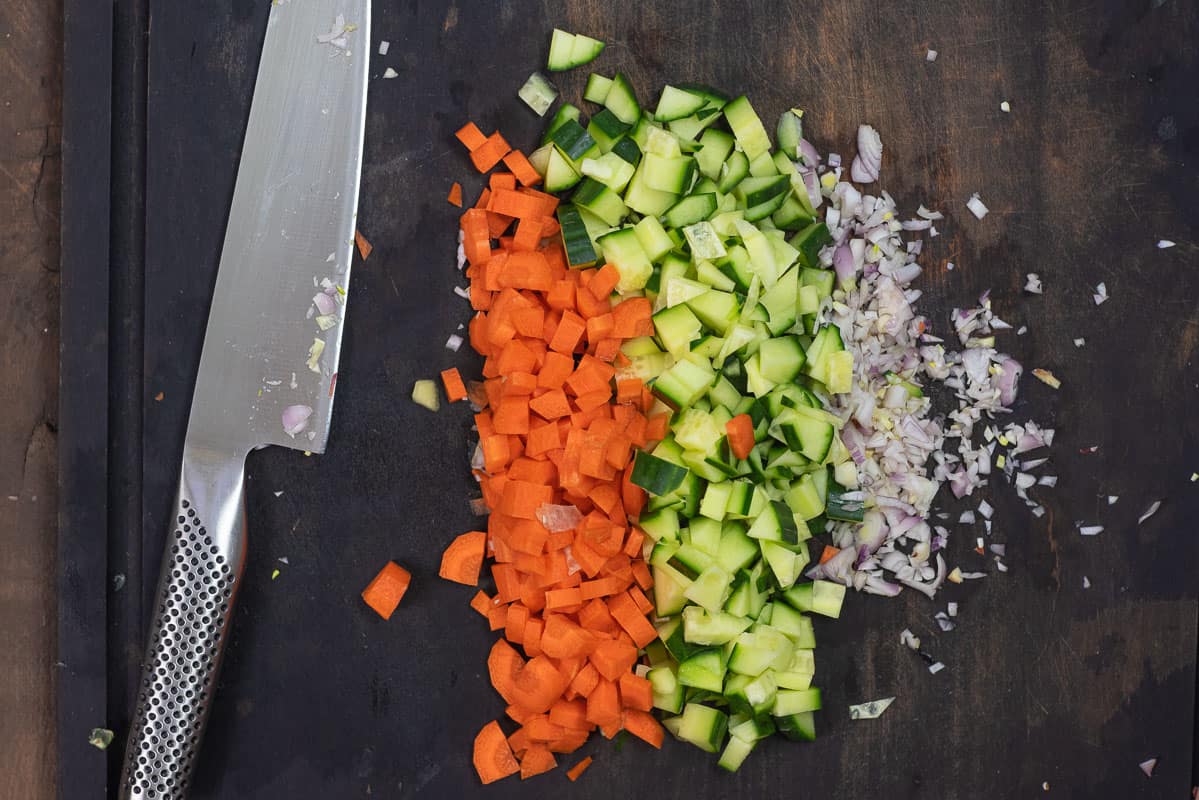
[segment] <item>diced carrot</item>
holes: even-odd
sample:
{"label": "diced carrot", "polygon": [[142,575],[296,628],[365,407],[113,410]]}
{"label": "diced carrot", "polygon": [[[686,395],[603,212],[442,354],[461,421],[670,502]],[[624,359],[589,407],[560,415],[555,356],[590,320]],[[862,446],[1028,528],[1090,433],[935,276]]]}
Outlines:
{"label": "diced carrot", "polygon": [[621,626],[632,638],[638,647],[644,647],[656,637],[656,631],[640,610],[635,602],[626,594],[619,594],[611,597],[608,601],[609,609],[613,616]]}
{"label": "diced carrot", "polygon": [[505,640],[499,639],[493,644],[487,661],[489,674],[492,685],[506,702],[513,703],[515,695],[512,690],[517,675],[523,669],[525,662],[518,652]]}
{"label": "diced carrot", "polygon": [[577,781],[593,762],[592,756],[587,756],[566,772],[567,776],[571,782]]}
{"label": "diced carrot", "polygon": [[541,644],[541,639],[544,628],[544,623],[539,617],[531,616],[525,624],[525,628],[522,635],[522,644],[527,656],[531,658],[542,654]]}
{"label": "diced carrot", "polygon": [[620,279],[620,273],[614,264],[609,263],[597,271],[594,278],[588,285],[588,289],[598,300],[607,300],[615,289]]}
{"label": "diced carrot", "polygon": [[528,748],[520,759],[520,772],[522,781],[557,768],[557,762],[552,752],[545,745],[534,743]]}
{"label": "diced carrot", "polygon": [[363,601],[384,619],[389,619],[397,608],[408,588],[411,580],[411,575],[407,570],[393,562],[389,561],[361,593]]}
{"label": "diced carrot", "polygon": [[487,141],[487,138],[473,122],[468,122],[455,133],[456,138],[470,151],[477,149]]}
{"label": "diced carrot", "polygon": [[649,615],[654,609],[654,605],[645,595],[638,586],[633,586],[628,589],[628,594],[643,615]]}
{"label": "diced carrot", "polygon": [[605,725],[620,721],[621,713],[616,684],[601,675],[594,687],[587,696],[587,720],[597,725]]}
{"label": "diced carrot", "polygon": [[529,408],[543,418],[547,420],[555,420],[570,414],[571,408],[564,391],[560,389],[556,389],[544,393],[529,402]]}
{"label": "diced carrot", "polygon": [[489,630],[494,631],[502,630],[506,627],[507,605],[497,605],[491,609],[488,614]]}
{"label": "diced carrot", "polygon": [[479,590],[472,599],[470,604],[472,609],[478,612],[481,616],[487,617],[494,605],[491,598],[483,590]]}
{"label": "diced carrot", "polygon": [[523,153],[518,150],[512,150],[503,159],[504,164],[510,169],[522,186],[531,186],[541,182],[542,178]]}
{"label": "diced carrot", "polygon": [[822,564],[830,560],[840,552],[840,548],[828,545],[825,545],[818,563]]}
{"label": "diced carrot", "polygon": [[500,189],[507,190],[514,190],[516,187],[516,179],[514,175],[510,173],[493,173],[489,178],[489,187],[493,193],[493,198],[495,192]]}
{"label": "diced carrot", "polygon": [[626,708],[623,714],[623,728],[633,735],[654,747],[660,749],[664,740],[664,731],[662,726],[652,714],[645,710]]}
{"label": "diced carrot", "polygon": [[443,553],[439,574],[442,578],[467,585],[477,585],[484,555],[487,534],[479,530],[462,534],[455,538]]}
{"label": "diced carrot", "polygon": [[726,429],[729,446],[734,456],[739,459],[747,459],[755,444],[755,436],[753,422],[749,414],[743,413],[734,417],[726,423]]}
{"label": "diced carrot", "polygon": [[505,624],[505,638],[515,644],[523,644],[523,634],[530,615],[528,609],[519,603],[514,603],[509,606]]}
{"label": "diced carrot", "polygon": [[585,320],[568,310],[563,312],[562,318],[552,339],[549,343],[550,349],[557,352],[570,355],[577,347],[581,338],[585,332],[586,326]]}
{"label": "diced carrot", "polygon": [[591,662],[605,679],[617,682],[622,674],[631,670],[637,659],[637,648],[622,643],[618,640],[607,640],[598,643],[589,657]]}
{"label": "diced carrot", "polygon": [[653,708],[652,685],[649,680],[638,676],[629,671],[620,676],[618,684],[620,692],[622,706],[627,709],[634,709],[648,712]]}
{"label": "diced carrot", "polygon": [[505,155],[512,149],[501,134],[497,131],[490,136],[479,146],[470,150],[470,158],[476,169],[481,173],[487,172],[500,162]]}
{"label": "diced carrot", "polygon": [[493,720],[483,727],[475,738],[473,752],[473,763],[480,778],[484,784],[489,784],[519,771],[520,767],[498,723]]}
{"label": "diced carrot", "polygon": [[586,720],[586,701],[581,699],[569,700],[562,699],[556,702],[551,708],[549,714],[550,721],[561,727],[572,730],[589,730],[593,725]]}
{"label": "diced carrot", "polygon": [[441,372],[441,376],[449,402],[455,402],[467,398],[467,393],[465,385],[457,368],[450,368]]}
{"label": "diced carrot", "polygon": [[546,605],[547,609],[563,609],[582,604],[583,599],[578,588],[567,588],[548,591],[546,593]]}
{"label": "diced carrot", "polygon": [[[511,689],[514,702],[537,713],[543,713],[549,710],[550,706],[558,699],[568,684],[549,658],[543,654],[530,659],[514,677]],[[543,633],[543,646],[546,639]]]}

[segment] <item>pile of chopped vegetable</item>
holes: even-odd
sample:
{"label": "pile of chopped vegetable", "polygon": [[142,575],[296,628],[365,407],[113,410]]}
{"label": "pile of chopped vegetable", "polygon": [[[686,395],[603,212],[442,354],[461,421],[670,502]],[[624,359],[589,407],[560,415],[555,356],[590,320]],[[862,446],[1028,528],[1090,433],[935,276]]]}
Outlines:
{"label": "pile of chopped vegetable", "polygon": [[[698,84],[665,85],[654,110],[643,108],[627,78],[591,74],[583,97],[596,107],[588,119],[572,104],[561,104],[529,158],[468,122],[457,134],[478,171],[492,174],[478,201],[462,215],[458,263],[470,281],[469,344],[485,358],[482,383],[464,383],[455,369],[442,374],[448,398],[473,402],[477,443],[473,463],[488,530],[463,534],[447,549],[441,576],[473,586],[487,557],[496,592],[479,591],[472,604],[502,636],[487,659],[491,678],[517,728],[510,736],[493,720],[475,739],[475,765],[483,782],[547,772],[598,728],[609,739],[622,729],[660,747],[663,727],[735,771],[761,740],[777,732],[793,740],[812,740],[821,699],[815,676],[813,614],[838,617],[847,589],[894,596],[906,585],[932,597],[944,581],[983,576],[949,569],[944,553],[949,530],[933,521],[933,500],[946,482],[957,498],[970,495],[1000,469],[1037,514],[1042,509],[1026,492],[1057,479],[1028,472],[1046,462],[1023,454],[1051,444],[1053,433],[1030,422],[1000,431],[984,420],[1011,409],[1022,366],[996,348],[996,333],[1008,329],[984,294],[976,308],[954,311],[952,350],[915,309],[921,242],[903,242],[903,231],[935,233],[936,211],[900,222],[891,196],[857,188],[878,180],[884,148],[878,131],[862,125],[848,182],[838,155],[823,157],[803,136],[802,111],[784,112],[772,140],[749,100]],[[555,30],[549,69],[565,70],[596,58],[603,43]],[[538,115],[548,112],[558,93],[544,76],[534,73],[519,95]],[[923,385],[935,380],[956,397],[956,408],[937,416]],[[879,716],[891,698],[854,707],[857,719]],[[957,604],[937,617],[942,630],[952,630]],[[828,534],[816,564],[807,540]],[[984,500],[976,508],[990,534],[992,507]],[[967,205],[980,220],[988,211],[976,194]],[[457,183],[449,200],[463,203]]]}

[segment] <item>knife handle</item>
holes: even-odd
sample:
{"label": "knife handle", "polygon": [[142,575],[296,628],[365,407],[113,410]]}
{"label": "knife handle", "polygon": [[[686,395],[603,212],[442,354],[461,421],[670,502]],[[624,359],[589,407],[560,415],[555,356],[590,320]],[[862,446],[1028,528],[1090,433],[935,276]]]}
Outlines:
{"label": "knife handle", "polygon": [[166,541],[135,713],[126,748],[119,795],[120,800],[174,800],[185,797],[216,688],[217,676],[245,558],[244,470],[245,454],[234,455],[188,445],[185,450],[174,514]]}

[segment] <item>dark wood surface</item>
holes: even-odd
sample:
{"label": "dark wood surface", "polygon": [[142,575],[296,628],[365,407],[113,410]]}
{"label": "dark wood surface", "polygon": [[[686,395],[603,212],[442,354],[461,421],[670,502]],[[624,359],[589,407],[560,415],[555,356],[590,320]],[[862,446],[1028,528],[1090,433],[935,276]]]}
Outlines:
{"label": "dark wood surface", "polygon": [[41,0],[8,0],[0,5],[0,332],[0,409],[0,542],[0,743],[0,797],[50,798],[55,790],[55,728],[53,685],[56,623],[55,560],[59,256],[60,4]]}
{"label": "dark wood surface", "polygon": [[[1197,612],[1195,519],[1199,490],[1187,478],[1199,465],[1195,348],[1199,335],[1197,34],[1199,15],[1192,3],[1139,2],[604,4],[562,3],[377,3],[374,38],[392,41],[388,57],[373,56],[375,76],[391,65],[400,77],[372,80],[360,225],[377,249],[356,271],[330,453],[320,458],[264,450],[249,459],[250,558],[217,702],[196,782],[196,797],[519,796],[551,789],[571,797],[765,795],[794,787],[813,796],[983,798],[1050,797],[1183,797],[1192,785]],[[470,593],[435,578],[440,549],[451,536],[471,527],[466,408],[431,415],[406,399],[413,381],[452,364],[476,370],[477,360],[441,347],[469,311],[451,294],[456,214],[442,199],[452,180],[479,187],[451,133],[468,118],[530,147],[540,123],[514,96],[526,76],[544,62],[549,30],[559,24],[612,42],[594,69],[627,71],[646,102],[664,81],[697,80],[748,93],[767,121],[792,104],[806,108],[806,130],[821,149],[851,155],[857,123],[874,123],[885,142],[883,183],[909,213],[921,202],[948,215],[926,252],[921,309],[944,328],[948,311],[991,287],[997,313],[1030,331],[1002,344],[1026,365],[1050,368],[1064,381],[1058,393],[1028,377],[1015,413],[1059,428],[1052,469],[1062,478],[1037,521],[1003,488],[995,490],[996,537],[1008,546],[1007,574],[972,554],[973,538],[960,529],[949,550],[956,563],[993,574],[937,599],[852,597],[841,622],[819,625],[818,682],[827,689],[819,742],[807,747],[770,741],[735,778],[719,774],[710,758],[672,741],[657,755],[636,742],[587,744],[597,763],[578,785],[555,776],[480,791],[468,760],[471,737],[503,708],[484,678],[489,636],[465,604]],[[124,423],[142,449],[119,457],[111,480],[130,479],[140,511],[143,539],[109,551],[109,568],[129,576],[129,590],[109,611],[108,722],[123,729],[143,630],[142,606],[153,582],[263,28],[265,5],[241,2],[151,5],[146,70],[144,271],[130,278],[145,294],[138,315],[141,375]],[[389,557],[416,575],[402,613],[384,624],[362,608],[357,592]],[[913,628],[948,668],[935,677],[897,641],[901,628]],[[899,699],[880,721],[850,722],[845,705],[890,694]],[[962,603],[958,630],[941,635],[930,617],[950,599]],[[1047,293],[1033,298],[1019,291],[1027,271],[1041,274]],[[1077,519],[1105,523],[1104,535],[1083,540],[1073,527]],[[975,221],[963,204],[978,191],[993,213]],[[568,98],[577,98],[586,71],[558,79]],[[1152,521],[1137,527],[1136,515],[1159,497],[1167,501]],[[1113,299],[1096,309],[1090,288],[1102,279]],[[1150,780],[1135,765],[1152,755],[1162,759]],[[1173,250],[1154,249],[1159,237],[1179,242]]]}

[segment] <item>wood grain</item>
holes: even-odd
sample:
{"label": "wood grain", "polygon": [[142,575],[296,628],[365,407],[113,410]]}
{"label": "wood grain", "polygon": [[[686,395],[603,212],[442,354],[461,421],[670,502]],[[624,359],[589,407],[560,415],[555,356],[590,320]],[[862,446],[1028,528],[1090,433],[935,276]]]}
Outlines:
{"label": "wood grain", "polygon": [[54,586],[55,565],[58,302],[60,11],[57,4],[31,0],[11,0],[0,6],[0,94],[4,106],[0,116],[0,328],[4,345],[0,350],[0,409],[0,578],[0,743],[0,797],[50,798],[55,790],[53,672],[56,613]]}

